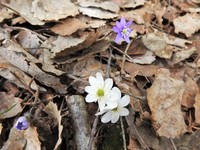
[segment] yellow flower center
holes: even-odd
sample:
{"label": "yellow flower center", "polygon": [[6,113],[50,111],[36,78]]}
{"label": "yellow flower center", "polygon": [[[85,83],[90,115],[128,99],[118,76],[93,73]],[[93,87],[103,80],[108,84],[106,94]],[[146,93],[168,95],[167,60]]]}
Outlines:
{"label": "yellow flower center", "polygon": [[123,36],[124,35],[127,35],[128,31],[127,27],[126,29],[125,27],[122,31]]}
{"label": "yellow flower center", "polygon": [[117,112],[118,111],[118,107],[115,108],[111,110]]}
{"label": "yellow flower center", "polygon": [[97,92],[97,96],[100,97],[104,96],[104,90],[102,89],[98,89]]}

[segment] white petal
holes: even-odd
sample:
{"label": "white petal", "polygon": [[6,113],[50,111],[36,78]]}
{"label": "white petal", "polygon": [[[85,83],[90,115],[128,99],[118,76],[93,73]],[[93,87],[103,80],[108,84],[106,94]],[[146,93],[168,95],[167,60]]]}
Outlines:
{"label": "white petal", "polygon": [[111,78],[107,78],[105,81],[105,84],[104,88],[106,91],[111,90],[111,89],[113,85],[113,80]]}
{"label": "white petal", "polygon": [[121,92],[117,87],[113,87],[111,91],[110,92],[110,98],[109,99],[113,101],[117,101],[118,102],[121,98]]}
{"label": "white petal", "polygon": [[99,99],[98,102],[99,108],[101,112],[105,107],[105,103],[106,104],[104,99]]}
{"label": "white petal", "polygon": [[119,105],[121,107],[127,106],[130,102],[130,96],[128,95],[124,95],[126,96],[123,96],[119,102],[118,106]]}
{"label": "white petal", "polygon": [[112,111],[111,121],[112,123],[116,123],[118,121],[119,117],[119,113],[118,112],[114,112]]}
{"label": "white petal", "polygon": [[96,73],[96,78],[98,82],[101,86],[101,87],[104,86],[104,80],[102,74],[99,72]]}
{"label": "white petal", "polygon": [[109,108],[113,109],[117,107],[118,105],[117,101],[114,101],[109,99],[109,100],[106,101],[106,105],[107,104]]}
{"label": "white petal", "polygon": [[111,111],[106,112],[102,117],[101,120],[103,123],[106,123],[110,121],[111,119],[111,114],[112,116]]}
{"label": "white petal", "polygon": [[127,116],[129,114],[129,110],[126,108],[118,108],[118,112],[120,116]]}
{"label": "white petal", "polygon": [[86,92],[92,94],[96,95],[94,94],[96,94],[96,89],[94,87],[90,86],[86,86],[85,89]]}
{"label": "white petal", "polygon": [[101,115],[105,113],[106,112],[108,111],[104,109],[103,110],[96,113],[95,115]]}
{"label": "white petal", "polygon": [[98,84],[98,82],[96,78],[92,76],[91,77],[90,75],[89,80],[90,85],[96,87]]}
{"label": "white petal", "polygon": [[89,103],[92,102],[96,102],[98,98],[97,96],[92,94],[88,94],[85,99],[87,100],[85,101]]}

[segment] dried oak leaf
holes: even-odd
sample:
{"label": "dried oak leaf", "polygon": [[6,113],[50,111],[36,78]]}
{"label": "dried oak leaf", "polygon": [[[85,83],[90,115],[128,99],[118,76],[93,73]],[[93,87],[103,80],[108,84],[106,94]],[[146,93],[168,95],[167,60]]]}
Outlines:
{"label": "dried oak leaf", "polygon": [[184,121],[184,118],[181,111],[181,100],[183,95],[184,89],[184,82],[181,80],[170,77],[170,73],[169,70],[165,69],[159,69],[156,75],[156,77],[152,85],[147,91],[147,98],[148,104],[152,113],[152,123],[154,128],[159,135],[160,136],[164,136],[168,138],[173,138],[178,137],[184,133],[186,132],[186,125]]}
{"label": "dried oak leaf", "polygon": [[[25,88],[27,88],[23,86],[25,85],[30,86],[31,89],[35,90],[44,91],[42,92],[47,91],[44,88],[36,84],[35,80],[34,80],[21,70],[16,67],[13,65],[7,62],[0,56],[0,75],[5,78],[9,80],[11,82],[18,86],[18,87]],[[22,84],[23,81],[24,84]]]}
{"label": "dried oak leaf", "polygon": [[197,94],[195,98],[195,102],[194,106],[195,110],[195,122],[199,124],[200,124],[200,94]]}
{"label": "dried oak leaf", "polygon": [[70,35],[80,29],[85,29],[87,27],[86,23],[83,22],[78,19],[74,18],[68,18],[62,21],[60,22],[62,23],[57,24],[51,28],[49,29],[55,33],[63,36]]}
{"label": "dried oak leaf", "polygon": [[83,7],[79,7],[79,11],[83,14],[88,16],[91,17],[102,19],[110,19],[118,17],[118,14],[113,13],[105,10],[103,10],[96,8],[89,8],[91,7],[87,8]]}
{"label": "dried oak leaf", "polygon": [[56,20],[56,21],[60,19],[65,18],[69,16],[74,16],[78,14],[78,10],[75,4],[74,4],[69,0],[50,0],[46,1],[42,0],[35,0],[32,2],[32,6],[31,10],[34,14],[35,19],[36,18],[40,18],[38,19],[48,21]]}
{"label": "dried oak leaf", "polygon": [[125,8],[133,8],[144,5],[146,0],[126,0],[126,2],[124,3],[122,7]]}
{"label": "dried oak leaf", "polygon": [[175,27],[175,33],[179,33],[179,32],[183,33],[188,37],[190,37],[193,33],[197,32],[200,28],[200,15],[196,13],[192,13],[192,14],[187,13],[186,15],[182,16],[179,17],[173,20],[173,23]]}
{"label": "dried oak leaf", "polygon": [[62,135],[63,125],[61,125],[62,116],[61,115],[61,111],[59,111],[57,105],[50,101],[46,107],[44,109],[45,112],[51,117],[55,120],[55,123],[53,124],[58,125],[58,139],[56,144],[54,148],[54,150],[57,150],[62,141]]}
{"label": "dried oak leaf", "polygon": [[0,7],[0,15],[1,13],[0,18],[0,22],[1,22],[5,19],[9,19],[13,17],[14,12],[11,10],[5,7],[1,6]]}
{"label": "dried oak leaf", "polygon": [[60,79],[57,77],[52,75],[45,72],[36,65],[37,64],[32,62],[36,62],[39,63],[41,62],[28,53],[24,51],[22,47],[16,43],[10,40],[6,40],[5,43],[4,47],[0,47],[0,56],[2,56],[6,61],[20,69],[30,75],[35,77],[38,81],[47,86],[51,87],[56,91],[63,94],[68,92],[65,90],[67,89],[67,85],[65,85],[61,84]]}
{"label": "dried oak leaf", "polygon": [[1,101],[0,110],[0,119],[10,118],[11,117],[15,116],[19,113],[22,112],[22,108],[21,105],[22,99],[16,97],[15,98],[13,94],[9,94],[4,92],[0,92],[0,103]]}
{"label": "dried oak leaf", "polygon": [[13,0],[9,1],[9,3],[6,2],[6,0],[2,0],[1,3],[9,8],[10,8],[17,12],[26,20],[31,24],[34,25],[42,25],[46,22],[44,22],[38,18],[36,17],[34,17],[34,13],[31,11],[32,7],[32,2],[34,1],[30,0],[25,0],[27,1],[21,0]]}
{"label": "dried oak leaf", "polygon": [[197,83],[193,80],[191,78],[187,77],[185,83],[185,88],[181,102],[181,106],[182,105],[188,108],[192,108],[195,102],[195,96],[199,93],[199,89]]}
{"label": "dried oak leaf", "polygon": [[111,1],[107,1],[98,3],[93,1],[81,1],[83,0],[79,1],[79,5],[82,7],[94,7],[99,8],[110,11],[116,13],[118,13],[120,9],[118,5],[115,3]]}
{"label": "dried oak leaf", "polygon": [[41,144],[39,140],[39,135],[38,135],[36,127],[34,127],[30,126],[28,129],[21,131],[19,131],[13,126],[9,134],[9,138],[8,139],[5,143],[1,150],[33,150],[41,150]]}
{"label": "dried oak leaf", "polygon": [[150,64],[156,60],[156,57],[152,51],[147,51],[144,55],[138,56],[134,56],[131,61],[131,62],[139,64]]}

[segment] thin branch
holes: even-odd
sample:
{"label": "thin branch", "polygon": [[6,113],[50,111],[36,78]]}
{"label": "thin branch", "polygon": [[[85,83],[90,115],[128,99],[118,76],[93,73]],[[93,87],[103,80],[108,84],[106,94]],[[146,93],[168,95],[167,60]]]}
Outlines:
{"label": "thin branch", "polygon": [[174,148],[174,150],[178,150],[177,149],[174,142],[172,138],[170,138],[170,140]]}
{"label": "thin branch", "polygon": [[123,144],[124,150],[127,150],[126,140],[125,135],[124,127],[122,117],[120,117],[120,120],[122,132]]}

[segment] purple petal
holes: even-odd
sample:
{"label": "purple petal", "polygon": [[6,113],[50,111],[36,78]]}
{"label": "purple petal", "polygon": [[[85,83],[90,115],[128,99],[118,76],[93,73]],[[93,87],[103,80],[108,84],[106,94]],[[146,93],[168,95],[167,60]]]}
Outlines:
{"label": "purple petal", "polygon": [[122,17],[120,21],[121,25],[124,26],[126,25],[126,21],[125,18]]}
{"label": "purple petal", "polygon": [[122,24],[118,21],[116,21],[116,25],[121,31],[123,28]]}
{"label": "purple petal", "polygon": [[116,26],[113,27],[114,32],[119,33],[120,33],[120,29]]}
{"label": "purple petal", "polygon": [[127,43],[131,43],[130,42],[129,36],[125,36],[124,39]]}
{"label": "purple petal", "polygon": [[121,35],[122,34],[117,34],[116,39],[115,37],[115,42],[118,43],[123,39]]}
{"label": "purple petal", "polygon": [[130,21],[126,23],[126,27],[130,27],[130,26],[132,23],[132,21]]}
{"label": "purple petal", "polygon": [[15,124],[15,128],[18,130],[25,130],[29,127],[29,123],[27,119],[25,118],[27,117],[22,116],[18,118]]}

